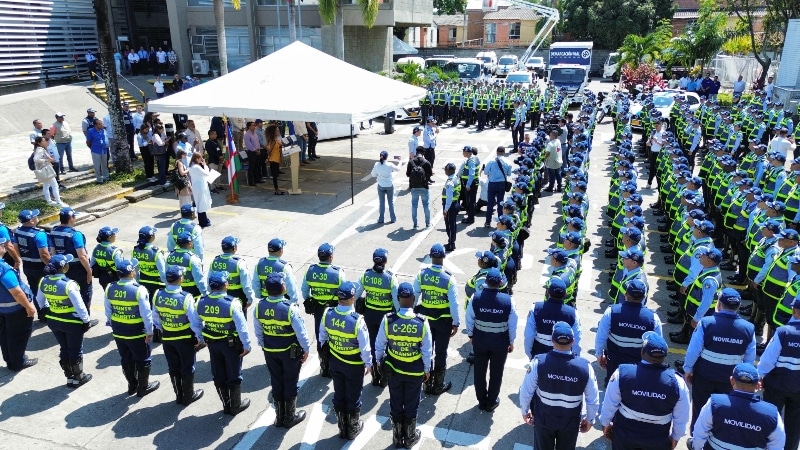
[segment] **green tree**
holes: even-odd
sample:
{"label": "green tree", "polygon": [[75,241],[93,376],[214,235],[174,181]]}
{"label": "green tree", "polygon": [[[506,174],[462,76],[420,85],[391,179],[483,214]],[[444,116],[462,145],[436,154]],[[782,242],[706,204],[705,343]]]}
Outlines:
{"label": "green tree", "polygon": [[[224,75],[228,73],[226,45],[226,35],[224,23],[224,0],[214,0],[213,9],[218,42],[220,71],[220,75]],[[232,0],[233,7],[237,10],[241,9],[241,4],[240,0]]]}
{"label": "green tree", "polygon": [[466,0],[433,0],[433,6],[439,15],[447,15],[462,14],[465,12],[467,3]]}
{"label": "green tree", "polygon": [[[344,38],[343,7],[342,0],[320,0],[318,8],[321,17],[326,24],[333,24],[335,36],[334,43],[334,51],[333,56],[344,61]],[[371,28],[374,24],[378,14],[379,4],[379,0],[358,0],[358,4],[361,10],[364,27]]]}
{"label": "green tree", "polygon": [[732,30],[726,30],[727,20],[727,14],[720,10],[715,0],[701,0],[697,21],[687,26],[683,33],[672,40],[672,54],[674,59],[685,66],[693,66],[698,59],[702,70],[707,62],[719,51],[725,42],[738,34]]}
{"label": "green tree", "polygon": [[560,30],[575,39],[593,40],[598,48],[616,49],[621,46],[626,36],[630,34],[644,36],[655,30],[662,19],[671,19],[675,8],[672,0],[644,0],[640,1],[618,0],[563,0],[558,3],[562,18]]}
{"label": "green tree", "polygon": [[660,22],[658,26],[654,31],[643,36],[633,34],[629,34],[623,41],[622,45],[617,51],[622,54],[620,62],[620,66],[634,66],[643,62],[648,62],[652,63],[660,59],[663,51],[670,45],[670,41],[672,37],[672,29],[670,21],[665,19]]}

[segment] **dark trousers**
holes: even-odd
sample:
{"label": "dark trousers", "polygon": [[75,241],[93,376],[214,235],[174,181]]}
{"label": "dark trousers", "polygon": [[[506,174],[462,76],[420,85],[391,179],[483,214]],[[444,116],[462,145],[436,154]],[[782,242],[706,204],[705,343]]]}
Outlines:
{"label": "dark trousers", "polygon": [[9,370],[18,371],[22,369],[26,347],[32,332],[33,322],[33,318],[27,317],[27,312],[21,306],[19,309],[12,312],[4,313],[0,313],[0,349],[4,360]]}
{"label": "dark trousers", "polygon": [[369,336],[371,351],[371,360],[374,367],[376,362],[375,353],[375,343],[378,332],[379,333],[382,320],[386,313],[367,308],[363,315],[365,323],[366,324]]}
{"label": "dark trousers", "polygon": [[473,184],[469,190],[465,185],[465,181],[463,178],[461,181],[462,186],[461,191],[462,206],[465,210],[467,220],[474,220],[478,185],[477,181]]}
{"label": "dark trousers", "polygon": [[420,391],[423,381],[423,376],[412,376],[403,374],[399,374],[395,372],[389,378],[388,384],[390,399],[390,412],[392,417],[396,420],[406,420],[416,418],[420,401]]}
{"label": "dark trousers", "polygon": [[648,178],[648,184],[652,184],[654,179],[658,182],[657,176],[657,172],[658,164],[657,162],[659,153],[651,151],[648,158],[649,164],[648,173],[649,171]]}
{"label": "dark trousers", "polygon": [[309,134],[308,143],[308,156],[316,158],[317,156],[316,151],[316,147],[318,140],[318,138]]}
{"label": "dark trousers", "polygon": [[211,224],[210,220],[208,219],[207,212],[199,212],[197,213],[198,221],[198,225],[202,228],[204,228],[210,226]]}
{"label": "dark trousers", "polygon": [[222,387],[240,385],[242,380],[242,358],[240,357],[241,347],[239,346],[229,347],[226,339],[219,340],[207,340],[210,358],[212,376],[215,386]]}
{"label": "dark trousers", "polygon": [[166,177],[169,157],[167,153],[162,154],[154,156],[158,169],[158,183],[163,184],[167,182],[167,178]]}
{"label": "dark trousers", "polygon": [[477,110],[477,130],[479,131],[483,130],[486,126],[487,118],[487,111],[485,110]]}
{"label": "dark trousers", "polygon": [[87,281],[87,273],[77,260],[70,268],[67,273],[68,278],[76,282],[79,286],[80,294],[83,301],[90,316],[91,316],[91,303],[93,292],[93,284],[91,281]]}
{"label": "dark trousers", "polygon": [[800,393],[796,392],[792,393],[773,388],[769,386],[764,389],[762,396],[763,400],[773,404],[777,407],[778,411],[782,413],[786,435],[785,449],[795,449],[800,448]]}
{"label": "dark trousers", "polygon": [[513,108],[506,108],[503,110],[504,114],[504,125],[506,129],[510,128],[513,124],[511,119],[513,112]]}
{"label": "dark trousers", "polygon": [[[266,151],[262,150],[259,153],[259,169],[262,177],[268,177],[268,166],[267,155]],[[305,157],[304,153],[301,153],[301,157],[305,158]],[[306,159],[302,159],[303,163]]]}
{"label": "dark trousers", "polygon": [[290,358],[288,349],[287,351],[271,352],[264,351],[265,359],[270,375],[270,380],[273,398],[277,401],[285,401],[297,397],[298,393],[298,381],[302,363],[300,358]]}
{"label": "dark trousers", "polygon": [[145,177],[147,178],[151,178],[154,176],[155,172],[154,158],[150,151],[149,146],[140,147],[140,153],[142,157],[144,167]]}
{"label": "dark trousers", "polygon": [[[474,385],[477,399],[480,405],[489,406],[493,404],[498,399],[502,382],[504,370],[504,365],[508,355],[508,347],[503,347],[495,348],[491,347],[487,347],[480,345],[473,345],[474,353]],[[487,370],[489,371],[488,388],[487,387]]]}
{"label": "dark trousers", "polygon": [[451,106],[450,108],[451,126],[454,127],[458,124],[460,117],[459,118],[460,108],[459,106]]}
{"label": "dark trousers", "polygon": [[169,374],[176,376],[185,376],[193,374],[195,369],[196,354],[194,346],[194,339],[190,338],[189,339],[169,340],[163,341],[163,350],[168,366]]}
{"label": "dark trousers", "polygon": [[252,185],[261,180],[261,176],[260,171],[260,165],[259,156],[257,152],[247,151],[248,169],[248,184]]}
{"label": "dark trousers", "polygon": [[513,144],[513,150],[516,151],[518,147],[518,144],[524,140],[524,121],[516,127],[513,127],[511,131]]}
{"label": "dark trousers", "polygon": [[555,169],[547,168],[548,180],[548,185],[547,189],[552,190],[557,181],[557,188],[560,189],[562,184],[561,169],[559,168]]}
{"label": "dark trousers", "polygon": [[[43,264],[37,263],[25,263],[21,266],[26,278],[35,299],[38,295],[39,285],[41,280],[44,276]],[[33,303],[38,313],[40,309],[38,302],[34,301]]]}
{"label": "dark trousers", "polygon": [[273,184],[275,191],[279,191],[278,182],[278,177],[280,169],[280,164],[275,162],[269,162],[269,168],[273,183]]}
{"label": "dark trousers", "polygon": [[447,245],[454,245],[456,241],[457,229],[456,221],[457,219],[459,209],[457,199],[453,199],[451,206],[447,212],[447,217],[446,215],[445,222],[446,232],[448,240]]}
{"label": "dark trousers", "polygon": [[434,163],[436,156],[435,147],[431,147],[429,148],[425,148],[424,151],[424,158],[430,163],[432,168],[434,167]]}
{"label": "dark trousers", "polygon": [[580,418],[576,417],[570,421],[569,426],[559,430],[547,428],[539,425],[534,425],[534,448],[537,450],[574,450],[576,447],[577,438],[579,431],[579,426]]}
{"label": "dark trousers", "polygon": [[490,225],[495,212],[495,206],[496,208],[498,218],[502,213],[502,208],[501,204],[505,195],[505,182],[489,182],[487,185],[487,196],[486,223]]}
{"label": "dark trousers", "polygon": [[692,399],[692,411],[691,430],[693,430],[700,411],[712,394],[718,393],[721,394],[726,394],[731,392],[732,388],[729,380],[721,381],[713,381],[705,378],[697,373],[693,376],[691,393]]}
{"label": "dark trousers", "polygon": [[121,363],[123,366],[128,364],[147,365],[151,363],[151,349],[149,344],[145,343],[145,338],[128,339],[114,338],[121,357]]}
{"label": "dark trousers", "polygon": [[672,446],[669,436],[667,436],[662,439],[657,439],[657,437],[648,437],[648,439],[644,441],[636,439],[631,439],[623,435],[621,437],[617,429],[615,428],[612,442],[612,450],[671,450]]}
{"label": "dark trousers", "polygon": [[48,325],[57,341],[60,347],[60,351],[59,356],[60,360],[69,361],[77,361],[81,359],[82,355],[82,350],[84,331],[82,324],[62,322],[55,320],[49,320]]}
{"label": "dark trousers", "polygon": [[432,344],[433,342],[434,362],[433,367],[436,368],[440,367],[444,368],[446,367],[447,351],[449,344],[453,321],[452,318],[443,318],[435,320],[429,320],[429,325],[431,330]]}
{"label": "dark trousers", "polygon": [[610,378],[617,369],[619,367],[620,363],[611,359],[607,354],[607,358],[606,371],[605,382],[605,386],[607,386],[610,379]]}
{"label": "dark trousers", "polygon": [[361,364],[352,364],[344,363],[335,356],[331,355],[330,366],[334,389],[333,404],[336,409],[343,409],[354,410],[360,408],[365,366]]}
{"label": "dark trousers", "polygon": [[132,161],[136,159],[135,149],[134,145],[135,131],[131,125],[130,127],[126,127],[126,136],[129,148],[129,155]]}
{"label": "dark trousers", "polygon": [[531,115],[531,126],[533,129],[538,128],[540,122],[541,116],[541,112],[539,111],[534,111]]}

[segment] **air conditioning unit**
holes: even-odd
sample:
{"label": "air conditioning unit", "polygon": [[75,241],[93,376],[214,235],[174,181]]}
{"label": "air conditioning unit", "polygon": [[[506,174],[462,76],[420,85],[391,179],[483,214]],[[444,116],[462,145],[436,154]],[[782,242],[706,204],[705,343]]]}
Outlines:
{"label": "air conditioning unit", "polygon": [[192,60],[192,68],[193,74],[200,75],[208,75],[210,71],[209,62],[208,60]]}

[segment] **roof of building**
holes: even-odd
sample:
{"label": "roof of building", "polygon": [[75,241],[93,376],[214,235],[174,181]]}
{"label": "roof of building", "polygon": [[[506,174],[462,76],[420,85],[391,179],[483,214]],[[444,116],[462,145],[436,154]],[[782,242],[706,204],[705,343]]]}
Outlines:
{"label": "roof of building", "polygon": [[[673,19],[695,19],[699,18],[699,11],[696,9],[677,9],[673,16]],[[762,17],[766,15],[767,11],[765,7],[756,8],[753,12],[753,17]],[[728,16],[733,16],[736,14],[729,11]]]}
{"label": "roof of building", "polygon": [[540,15],[535,10],[527,8],[509,8],[505,9],[501,9],[494,12],[488,13],[484,16],[484,20],[526,20],[530,21],[539,19]]}
{"label": "roof of building", "polygon": [[433,22],[437,27],[444,26],[463,26],[465,21],[463,15],[433,15]]}

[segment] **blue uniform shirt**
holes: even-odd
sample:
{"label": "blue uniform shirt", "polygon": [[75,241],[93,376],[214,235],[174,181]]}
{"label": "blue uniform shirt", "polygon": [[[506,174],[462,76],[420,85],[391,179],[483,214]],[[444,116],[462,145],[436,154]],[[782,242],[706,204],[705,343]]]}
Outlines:
{"label": "blue uniform shirt", "polygon": [[[527,415],[530,410],[531,401],[537,390],[538,386],[538,359],[534,358],[520,388],[519,395],[519,403],[521,412],[523,416]],[[599,407],[599,397],[597,381],[592,365],[588,365],[589,379],[584,389],[584,400],[586,415],[583,417],[592,424],[595,420]],[[557,350],[552,350],[553,352],[569,354],[569,352],[561,352]],[[573,353],[575,352],[573,346]]]}
{"label": "blue uniform shirt", "polygon": [[[714,425],[711,399],[710,398],[700,411],[693,430],[692,445],[693,450],[702,450],[705,446],[710,437],[710,433]],[[785,446],[785,433],[783,421],[779,413],[777,416],[777,427],[767,436],[768,443],[764,450],[783,450]],[[731,394],[738,394],[747,396],[751,396],[755,394],[742,391],[734,390]],[[745,448],[743,447],[732,447],[735,448]]]}
{"label": "blue uniform shirt", "polygon": [[[595,343],[595,356],[598,358],[603,355],[611,328],[611,314],[613,306],[608,306],[598,324]],[[654,320],[655,326],[653,331],[662,336],[662,324],[658,315],[654,313]]]}
{"label": "blue uniform shirt", "polygon": [[426,125],[423,131],[423,146],[427,149],[436,147],[436,134],[434,128]]}
{"label": "blue uniform shirt", "polygon": [[[427,319],[424,323],[424,328],[423,337],[420,349],[424,367],[424,372],[429,373],[431,368],[432,350],[432,336]],[[386,335],[386,318],[384,315],[379,328],[379,332],[376,337],[375,348],[376,361],[382,361],[386,353],[388,339]],[[397,314],[404,317],[413,317],[415,314],[412,308],[399,308]]]}
{"label": "blue uniform shirt", "polygon": [[[704,328],[699,324],[692,334],[691,339],[686,351],[684,366],[685,373],[689,374],[693,372],[693,368],[699,357],[704,347]],[[752,364],[755,360],[756,352],[756,345],[754,337],[748,345],[743,358],[743,362]],[[722,310],[719,314],[726,314],[736,316],[737,312]]]}
{"label": "blue uniform shirt", "polygon": [[[358,323],[356,327],[357,337],[360,349],[360,355],[363,362],[367,367],[371,367],[372,361],[370,342],[368,331],[362,315],[358,317]],[[322,345],[328,341],[328,334],[325,326],[320,326],[319,331],[318,342]],[[336,305],[335,310],[343,314],[348,314],[355,311],[353,306]]]}
{"label": "blue uniform shirt", "polygon": [[[529,360],[533,359],[532,348],[537,333],[536,328],[536,324],[533,312],[535,307],[535,305],[531,309],[527,317],[525,330],[524,331],[524,350]],[[574,338],[572,349],[572,351],[576,356],[580,356],[581,352],[580,342],[581,340],[581,329],[578,315],[576,310],[575,315],[575,322],[572,327]]]}
{"label": "blue uniform shirt", "polygon": [[[511,177],[511,166],[502,158],[496,157],[487,161],[484,167],[484,172],[487,176],[487,180],[489,183],[496,182],[503,182]],[[500,165],[497,164],[499,159]]]}
{"label": "blue uniform shirt", "polygon": [[[447,294],[450,312],[453,322],[453,326],[459,327],[460,323],[459,316],[459,309],[457,289],[455,278],[451,276],[451,282],[449,285]],[[418,276],[414,278],[413,284],[416,300],[415,305],[420,303],[422,291]],[[431,267],[436,268],[440,270],[444,270],[441,265],[432,264]]]}
{"label": "blue uniform shirt", "polygon": [[[782,345],[781,340],[777,338],[773,338],[769,342],[760,358],[758,366],[757,366],[759,377],[762,381],[766,377],[768,373],[775,369],[781,355],[782,349]],[[781,363],[784,368],[800,373],[800,369],[796,361],[785,361]],[[791,318],[785,326],[796,327],[800,326],[800,319]]]}
{"label": "blue uniform shirt", "polygon": [[[301,311],[297,302],[293,302],[289,300],[291,304],[290,306],[291,314],[290,323],[299,344],[304,352],[308,353],[310,348],[310,340],[307,333]],[[257,320],[254,329],[256,340],[260,348],[264,346],[264,339],[263,328]],[[269,296],[268,298],[274,301],[281,301],[286,299],[282,296]],[[258,300],[262,302],[266,300]],[[321,329],[325,327],[320,327]]]}
{"label": "blue uniform shirt", "polygon": [[[510,345],[513,345],[516,337],[516,333],[518,322],[518,317],[513,300],[513,297],[510,306],[510,311],[508,319],[508,332]],[[468,336],[472,337],[475,323],[475,313],[474,309],[475,299],[468,304],[466,311],[465,320],[466,331]],[[491,288],[486,287],[481,291],[484,292],[492,289]]]}
{"label": "blue uniform shirt", "polygon": [[699,322],[705,315],[710,307],[716,296],[717,292],[720,287],[719,282],[714,276],[708,276],[703,280],[702,295],[700,304],[697,309],[693,318],[694,322]]}
{"label": "blue uniform shirt", "polygon": [[[139,313],[142,319],[145,332],[145,334],[152,336],[153,334],[153,316],[149,298],[149,294],[146,288],[140,285],[137,290],[137,297],[139,309]],[[110,301],[104,293],[105,302],[104,303],[107,320],[106,325],[111,326],[112,308]],[[136,282],[133,279],[122,279],[116,283],[124,284]]]}
{"label": "blue uniform shirt", "polygon": [[[204,339],[202,335],[203,322],[200,318],[196,308],[196,302],[192,294],[186,293],[184,300],[183,308],[185,309],[187,317],[189,320],[190,328],[200,343],[204,343]],[[154,326],[158,329],[163,331],[162,325],[159,314],[155,311],[152,315]],[[164,289],[168,292],[172,293],[181,291],[181,286],[168,283]]]}

